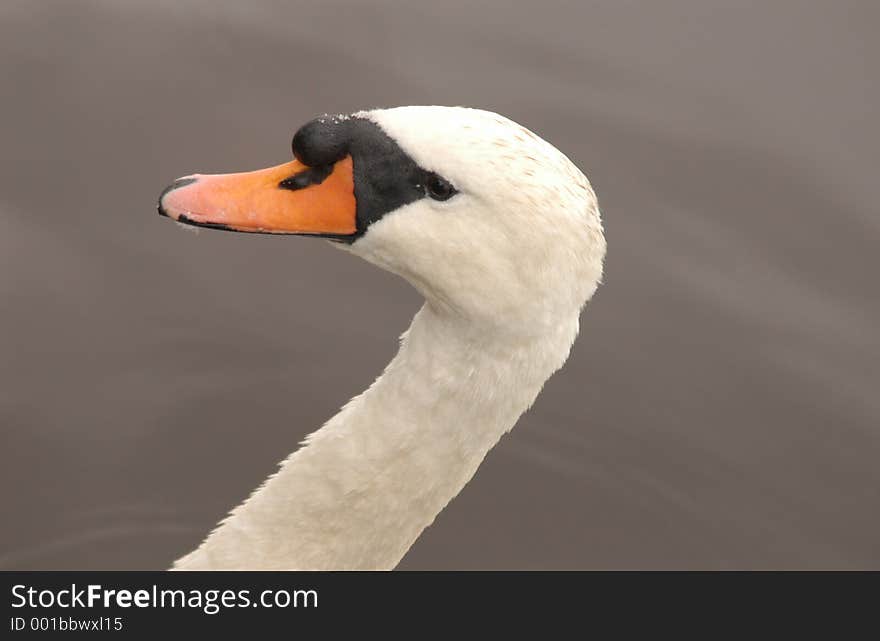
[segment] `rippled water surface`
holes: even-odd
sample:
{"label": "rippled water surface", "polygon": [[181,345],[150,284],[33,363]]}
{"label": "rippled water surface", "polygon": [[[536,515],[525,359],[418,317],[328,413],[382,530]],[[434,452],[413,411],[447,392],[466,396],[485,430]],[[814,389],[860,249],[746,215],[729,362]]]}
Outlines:
{"label": "rippled water surface", "polygon": [[871,2],[553,2],[531,3],[26,1],[0,5],[0,437],[0,568],[163,568],[187,550],[311,431],[380,372],[420,302],[406,284],[318,241],[185,232],[154,215],[155,197],[169,180],[182,174],[255,168],[287,160],[291,133],[315,114],[401,104],[465,104],[499,111],[534,129],[569,155],[592,179],[604,211],[609,248],[606,282],[586,311],[570,362],[404,560],[404,568],[880,568],[880,331],[878,167],[878,4]]}

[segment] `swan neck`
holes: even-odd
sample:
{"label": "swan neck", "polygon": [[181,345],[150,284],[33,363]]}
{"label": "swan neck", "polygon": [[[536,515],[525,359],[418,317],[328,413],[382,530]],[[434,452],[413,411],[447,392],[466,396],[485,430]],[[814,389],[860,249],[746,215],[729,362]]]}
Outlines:
{"label": "swan neck", "polygon": [[363,393],[356,397],[281,464],[281,468],[242,504],[192,553],[176,563],[178,569],[392,569],[426,527],[471,478],[489,450],[533,402],[546,379],[563,364],[577,331],[577,315],[542,336],[504,336],[481,330],[425,304],[401,340],[400,350],[379,378]]}

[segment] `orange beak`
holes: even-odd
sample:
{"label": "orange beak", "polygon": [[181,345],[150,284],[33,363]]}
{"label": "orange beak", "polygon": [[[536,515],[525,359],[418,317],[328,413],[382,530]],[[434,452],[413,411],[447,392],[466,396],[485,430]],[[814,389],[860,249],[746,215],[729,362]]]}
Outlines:
{"label": "orange beak", "polygon": [[158,204],[159,213],[184,224],[243,232],[316,235],[334,237],[350,236],[357,231],[352,158],[348,155],[331,166],[323,167],[309,167],[296,160],[276,167],[245,173],[214,175],[194,175],[179,179],[163,191]]}

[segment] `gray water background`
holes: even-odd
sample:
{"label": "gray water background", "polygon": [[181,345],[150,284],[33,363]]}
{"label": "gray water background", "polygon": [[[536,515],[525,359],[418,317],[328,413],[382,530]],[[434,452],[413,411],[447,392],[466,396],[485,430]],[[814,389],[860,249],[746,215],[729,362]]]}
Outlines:
{"label": "gray water background", "polygon": [[0,568],[162,568],[193,547],[227,510],[246,496],[299,441],[378,375],[421,301],[405,283],[315,240],[185,232],[153,212],[160,189],[179,174],[250,169],[286,161],[295,128],[319,113],[404,104],[461,104],[495,110],[527,125],[565,152],[589,175],[601,200],[609,245],[606,281],[586,310],[571,360],[407,556],[402,568],[880,568],[880,356],[878,79],[880,8],[877,2],[737,1],[445,2],[6,1],[0,10]]}

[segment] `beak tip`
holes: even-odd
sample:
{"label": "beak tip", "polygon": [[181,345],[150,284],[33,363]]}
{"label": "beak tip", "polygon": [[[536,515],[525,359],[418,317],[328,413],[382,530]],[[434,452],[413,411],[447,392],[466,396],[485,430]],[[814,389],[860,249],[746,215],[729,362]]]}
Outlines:
{"label": "beak tip", "polygon": [[192,184],[197,181],[197,177],[186,177],[177,179],[162,191],[159,196],[157,204],[157,211],[160,216],[174,218],[174,217],[169,214],[164,204],[164,201],[167,195],[173,191]]}

